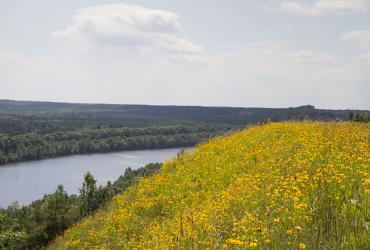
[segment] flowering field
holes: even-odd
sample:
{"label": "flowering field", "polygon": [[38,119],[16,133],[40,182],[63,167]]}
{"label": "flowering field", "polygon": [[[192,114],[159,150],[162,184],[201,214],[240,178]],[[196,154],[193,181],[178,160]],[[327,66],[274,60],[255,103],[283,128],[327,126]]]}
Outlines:
{"label": "flowering field", "polygon": [[67,231],[63,237],[59,237],[49,248],[54,249],[252,249],[369,249],[370,206],[370,154],[369,150],[370,124],[305,122],[285,122],[253,127],[227,136],[215,138],[193,150],[165,163],[158,174],[142,180],[123,194],[115,197],[108,207],[98,212]]}

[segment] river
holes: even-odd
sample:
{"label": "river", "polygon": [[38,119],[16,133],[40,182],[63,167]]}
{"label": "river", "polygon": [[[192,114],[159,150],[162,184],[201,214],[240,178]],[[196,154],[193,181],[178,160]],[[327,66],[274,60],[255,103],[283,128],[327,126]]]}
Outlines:
{"label": "river", "polygon": [[46,193],[53,193],[56,189],[57,185],[62,184],[68,193],[78,193],[83,181],[84,174],[89,171],[95,177],[98,185],[105,185],[108,180],[114,181],[121,175],[123,175],[126,168],[130,167],[136,169],[149,163],[162,162],[175,156],[182,148],[176,148],[172,149],[143,150],[98,154],[80,155],[76,155],[43,160],[9,164],[0,167],[0,207],[7,207],[11,202],[16,201],[21,205],[27,204],[34,200],[39,199]]}

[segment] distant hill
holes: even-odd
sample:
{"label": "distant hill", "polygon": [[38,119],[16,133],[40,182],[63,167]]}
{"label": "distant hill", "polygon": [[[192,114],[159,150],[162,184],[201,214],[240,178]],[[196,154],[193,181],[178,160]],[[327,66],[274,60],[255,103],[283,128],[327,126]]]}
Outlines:
{"label": "distant hill", "polygon": [[[95,125],[98,126],[115,127],[120,126],[124,123],[135,125],[135,122],[152,120],[154,122],[187,121],[221,123],[244,125],[258,122],[269,119],[273,121],[294,120],[300,120],[307,118],[314,120],[348,120],[349,110],[334,110],[316,109],[310,105],[293,108],[258,108],[214,107],[188,106],[169,106],[135,105],[96,104],[61,103],[53,102],[18,101],[8,100],[0,100],[0,131],[6,131],[4,127],[8,124],[12,124],[17,125],[17,123],[26,121],[30,127],[35,126],[37,127],[37,123],[44,123],[50,121],[60,125],[56,130],[60,129],[72,119],[79,126]],[[54,132],[52,129],[47,132]]]}

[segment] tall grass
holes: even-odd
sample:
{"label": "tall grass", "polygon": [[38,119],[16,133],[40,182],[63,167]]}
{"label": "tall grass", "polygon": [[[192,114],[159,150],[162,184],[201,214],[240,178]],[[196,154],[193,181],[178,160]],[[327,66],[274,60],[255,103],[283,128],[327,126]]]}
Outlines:
{"label": "tall grass", "polygon": [[370,182],[369,170],[370,162],[369,142],[370,124],[305,122],[285,122],[253,127],[234,134],[213,139],[176,159],[170,160],[163,165],[159,174],[142,180],[123,194],[115,197],[108,208],[97,213],[69,230],[52,244],[50,249],[89,249],[93,248],[116,249],[245,249],[253,248],[262,249],[369,249],[369,234],[370,212],[369,208]]}

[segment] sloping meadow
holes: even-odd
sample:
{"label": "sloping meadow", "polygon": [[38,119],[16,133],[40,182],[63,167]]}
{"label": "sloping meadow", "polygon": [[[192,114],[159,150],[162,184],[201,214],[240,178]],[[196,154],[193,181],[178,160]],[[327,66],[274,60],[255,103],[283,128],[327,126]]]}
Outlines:
{"label": "sloping meadow", "polygon": [[67,231],[50,246],[51,249],[220,249],[306,249],[368,249],[370,245],[368,241],[370,221],[370,178],[369,173],[370,159],[369,144],[370,124],[305,122],[285,122],[257,126],[229,135],[213,139],[180,156],[165,163],[158,174],[142,180],[121,195],[116,196],[107,208],[101,210]]}

